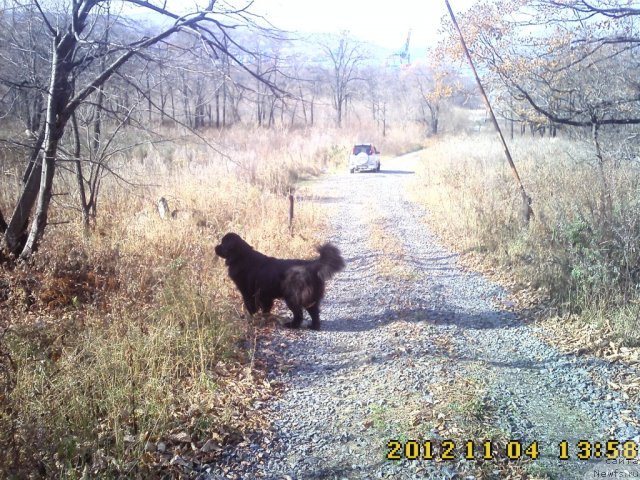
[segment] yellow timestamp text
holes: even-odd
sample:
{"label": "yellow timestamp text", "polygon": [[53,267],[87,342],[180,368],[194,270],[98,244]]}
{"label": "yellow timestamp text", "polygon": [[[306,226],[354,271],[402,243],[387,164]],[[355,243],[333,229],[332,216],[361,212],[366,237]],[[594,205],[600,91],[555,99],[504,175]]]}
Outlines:
{"label": "yellow timestamp text", "polygon": [[619,460],[637,460],[639,451],[639,444],[632,440],[623,441],[612,439],[600,441],[581,440],[574,442],[567,440],[562,440],[556,444],[542,448],[539,441],[524,442],[520,440],[513,440],[498,443],[491,440],[467,440],[459,441],[447,439],[438,441],[432,440],[421,441],[415,440],[403,441],[392,439],[387,442],[386,459],[394,461],[403,460],[424,460],[453,461],[463,458],[469,460],[483,460],[490,461],[497,458],[513,460],[536,460],[543,454],[556,457],[561,460],[589,460],[596,459]]}

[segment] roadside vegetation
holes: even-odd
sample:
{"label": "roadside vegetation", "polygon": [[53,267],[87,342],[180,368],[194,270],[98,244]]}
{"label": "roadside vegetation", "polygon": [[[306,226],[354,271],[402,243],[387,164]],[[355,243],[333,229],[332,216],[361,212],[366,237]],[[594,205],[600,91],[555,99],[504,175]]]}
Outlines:
{"label": "roadside vegetation", "polygon": [[503,280],[516,282],[515,289],[524,292],[522,299],[550,300],[553,309],[544,311],[564,325],[571,319],[581,320],[576,326],[577,334],[584,335],[585,323],[598,326],[596,337],[630,347],[640,345],[638,291],[640,225],[637,220],[640,204],[637,164],[633,162],[616,163],[609,158],[605,172],[608,183],[605,205],[600,187],[600,174],[589,145],[579,141],[559,138],[516,137],[510,144],[522,178],[532,198],[535,215],[528,228],[522,226],[520,215],[521,198],[494,134],[444,137],[425,151],[412,196],[428,209],[426,220],[441,237],[461,251],[473,254],[502,275]]}
{"label": "roadside vegetation", "polygon": [[[479,2],[458,17],[462,32],[509,144],[524,188],[519,191],[513,173],[506,165],[505,155],[494,135],[443,137],[427,151],[415,197],[430,210],[429,222],[462,250],[472,250],[503,272],[508,268],[520,286],[520,306],[530,306],[543,300],[551,300],[542,313],[557,329],[555,339],[571,337],[609,358],[638,354],[627,350],[640,344],[638,294],[640,259],[637,246],[640,233],[637,218],[640,196],[637,183],[640,112],[635,81],[630,80],[638,65],[636,56],[640,40],[635,23],[640,13],[637,5],[611,1],[593,5],[579,1],[557,2],[546,0],[507,1]],[[445,23],[443,36],[436,50],[449,61],[464,59],[457,33],[450,22]],[[529,196],[532,200],[533,219],[522,203]],[[484,130],[481,120],[476,121],[476,130]]]}
{"label": "roadside vegetation", "polygon": [[[62,201],[53,206],[52,217],[72,221],[49,227],[53,230],[31,262],[3,271],[0,285],[2,294],[2,398],[0,414],[3,465],[14,465],[17,477],[35,470],[43,476],[73,477],[87,471],[91,475],[136,475],[178,468],[194,460],[209,460],[225,442],[241,440],[247,432],[261,427],[260,418],[253,413],[253,402],[270,395],[275,387],[262,379],[260,370],[250,368],[255,333],[240,314],[238,298],[226,274],[224,264],[216,259],[213,247],[225,231],[239,231],[256,247],[286,255],[310,255],[320,219],[311,205],[298,205],[294,237],[288,233],[286,197],[271,194],[228,173],[220,166],[205,164],[191,167],[164,162],[167,151],[154,153],[158,158],[133,165],[137,186],[119,185],[113,181],[104,186],[101,214],[88,235]],[[177,218],[161,220],[155,202],[164,195]],[[280,178],[260,177],[275,187]]]}

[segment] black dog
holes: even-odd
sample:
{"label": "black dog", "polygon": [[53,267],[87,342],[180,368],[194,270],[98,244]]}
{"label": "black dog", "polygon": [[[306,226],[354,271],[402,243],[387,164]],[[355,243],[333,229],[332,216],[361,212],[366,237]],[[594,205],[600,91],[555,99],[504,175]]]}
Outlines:
{"label": "black dog", "polygon": [[246,309],[253,316],[259,309],[269,314],[275,298],[283,298],[294,316],[293,320],[285,325],[296,329],[301,325],[303,318],[303,308],[307,310],[312,320],[311,328],[316,330],[320,328],[319,305],[324,295],[325,282],[337,272],[343,269],[345,264],[338,249],[330,243],[318,247],[319,258],[313,260],[291,259],[279,259],[267,256],[255,250],[236,233],[228,233],[222,239],[220,245],[215,247],[216,254],[226,260],[230,277],[241,292]]}

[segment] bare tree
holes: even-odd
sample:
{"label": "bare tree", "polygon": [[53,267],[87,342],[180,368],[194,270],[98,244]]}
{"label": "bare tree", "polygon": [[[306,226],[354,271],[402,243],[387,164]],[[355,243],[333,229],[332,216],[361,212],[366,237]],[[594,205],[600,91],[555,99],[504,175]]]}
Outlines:
{"label": "bare tree", "polygon": [[490,5],[479,4],[468,11],[462,18],[476,58],[488,74],[496,76],[518,99],[527,102],[534,115],[542,116],[556,123],[569,126],[591,128],[594,122],[600,125],[631,125],[640,123],[640,110],[637,103],[637,96],[640,85],[637,80],[637,56],[640,40],[634,25],[640,14],[640,9],[620,5],[619,1],[607,0],[595,4],[582,0],[565,1],[539,0],[521,3],[503,0]]}
{"label": "bare tree", "polygon": [[293,64],[292,73],[296,86],[296,90],[291,90],[296,93],[301,105],[305,126],[314,126],[316,118],[316,104],[322,93],[325,86],[323,81],[328,77],[323,69],[317,65],[309,64],[309,57],[305,55],[292,58]]}
{"label": "bare tree", "polygon": [[336,113],[336,125],[341,128],[348,101],[354,90],[354,83],[363,79],[358,74],[358,69],[364,62],[366,58],[362,44],[351,38],[347,32],[343,32],[340,36],[337,42],[323,41],[319,45],[331,65],[331,81],[330,81],[333,103]]}
{"label": "bare tree", "polygon": [[46,89],[46,70],[48,66],[45,61],[48,50],[48,45],[42,41],[42,33],[44,26],[42,19],[38,17],[38,12],[35,5],[31,4],[24,7],[22,11],[5,7],[4,15],[0,19],[4,27],[0,33],[0,61],[3,67],[0,71],[0,83],[8,89],[3,97],[9,102],[8,109],[16,113],[14,117],[21,123],[23,128],[31,132],[38,132],[42,124],[43,110],[43,94]]}
{"label": "bare tree", "polygon": [[[170,39],[179,33],[196,36],[211,56],[220,58],[222,54],[229,62],[244,68],[238,56],[232,52],[230,46],[243,49],[229,34],[235,28],[255,22],[246,7],[234,8],[211,0],[205,8],[185,14],[178,14],[167,7],[166,3],[141,0],[127,0],[123,2],[127,8],[138,9],[162,17],[165,26],[154,32],[136,32],[129,30],[129,37],[115,42],[104,33],[124,18],[120,17],[107,17],[110,3],[97,0],[79,0],[66,5],[67,11],[46,12],[38,1],[34,2],[39,22],[43,25],[42,32],[49,41],[47,56],[51,66],[44,94],[44,121],[26,167],[21,192],[6,228],[1,225],[5,248],[11,253],[25,259],[36,250],[46,228],[54,178],[65,130],[80,107],[91,101],[98,103],[103,88],[133,59],[144,56],[150,47]],[[131,103],[127,89],[126,94],[120,103],[126,112]],[[28,13],[20,2],[14,1],[12,9],[17,12]],[[21,42],[20,36],[13,35],[10,41]],[[28,44],[23,46],[33,51],[33,45]],[[248,74],[257,75],[247,69]]]}
{"label": "bare tree", "polygon": [[[636,25],[640,11],[630,3],[624,4],[610,0],[594,3],[582,0],[565,1],[539,0],[521,3],[504,0],[490,4],[478,4],[463,16],[467,32],[472,42],[474,54],[486,72],[495,80],[494,85],[501,83],[513,100],[512,114],[521,118],[525,115],[536,129],[544,128],[543,121],[554,131],[556,124],[573,130],[577,136],[591,142],[600,184],[600,217],[604,226],[611,215],[610,189],[605,166],[611,151],[619,151],[618,144],[634,142],[635,134],[629,127],[640,124],[639,83],[637,77],[640,42]],[[630,158],[638,154],[632,151]]]}
{"label": "bare tree", "polygon": [[421,114],[420,120],[429,126],[430,135],[437,135],[439,131],[440,114],[444,103],[463,88],[455,69],[445,61],[443,53],[436,50],[430,52],[427,64],[417,64],[409,70],[410,77],[413,81],[418,98]]}

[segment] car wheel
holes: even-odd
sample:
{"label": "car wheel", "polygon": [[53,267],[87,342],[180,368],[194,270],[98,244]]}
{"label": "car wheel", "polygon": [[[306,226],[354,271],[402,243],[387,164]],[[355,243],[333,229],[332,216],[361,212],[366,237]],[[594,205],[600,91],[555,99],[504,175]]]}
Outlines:
{"label": "car wheel", "polygon": [[354,169],[353,168],[349,170],[352,175],[354,173]]}

